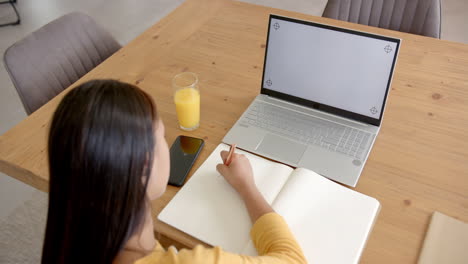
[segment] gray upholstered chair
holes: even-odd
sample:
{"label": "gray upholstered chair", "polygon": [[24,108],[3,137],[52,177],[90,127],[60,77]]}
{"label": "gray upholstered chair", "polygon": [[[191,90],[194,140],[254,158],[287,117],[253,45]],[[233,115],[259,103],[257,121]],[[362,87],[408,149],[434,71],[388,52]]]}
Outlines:
{"label": "gray upholstered chair", "polygon": [[324,10],[323,17],[331,18],[341,20],[372,26],[417,34],[431,37],[440,38],[441,18],[441,5],[440,0],[329,0]]}
{"label": "gray upholstered chair", "polygon": [[109,33],[102,28],[90,17],[84,14],[75,12],[63,16],[51,22],[9,47],[4,54],[4,64],[19,95],[27,114],[30,114],[61,92],[122,47]]}

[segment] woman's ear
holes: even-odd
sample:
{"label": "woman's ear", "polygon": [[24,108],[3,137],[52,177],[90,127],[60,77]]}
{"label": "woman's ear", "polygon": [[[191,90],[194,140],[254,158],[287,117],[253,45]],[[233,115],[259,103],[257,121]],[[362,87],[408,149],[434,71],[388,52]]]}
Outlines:
{"label": "woman's ear", "polygon": [[[146,156],[143,169],[142,172],[142,183],[145,184],[148,180],[148,174],[151,178],[151,168],[149,166],[149,155],[147,152]],[[148,184],[149,186],[149,181]]]}
{"label": "woman's ear", "polygon": [[156,127],[155,135],[156,143],[153,160],[148,187],[148,195],[151,200],[156,199],[163,195],[166,189],[169,177],[170,169],[170,156],[168,147],[164,134],[165,130],[164,125],[160,119],[158,124]]}

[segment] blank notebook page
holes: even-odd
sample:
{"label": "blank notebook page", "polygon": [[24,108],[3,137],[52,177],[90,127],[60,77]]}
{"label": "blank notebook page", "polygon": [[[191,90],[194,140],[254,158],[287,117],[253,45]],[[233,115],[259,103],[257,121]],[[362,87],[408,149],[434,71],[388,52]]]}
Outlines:
{"label": "blank notebook page", "polygon": [[[196,238],[214,246],[220,246],[227,251],[236,252],[241,252],[250,239],[250,230],[252,226],[250,218],[242,200],[237,193],[216,170],[216,164],[223,163],[219,153],[223,150],[228,150],[229,146],[220,144],[180,190],[162,212],[159,216],[160,220]],[[252,164],[255,181],[260,191],[264,195],[266,200],[271,204],[292,172],[292,168],[265,159],[240,150],[235,151],[239,154],[245,154]]]}
{"label": "blank notebook page", "polygon": [[[299,168],[294,171],[274,202],[273,207],[277,213],[283,216],[302,248],[309,263],[334,264],[358,263],[361,254],[380,208],[380,203],[374,198],[356,192],[333,182],[309,170]],[[244,249],[244,254],[251,254],[255,251],[251,242],[249,248]]]}

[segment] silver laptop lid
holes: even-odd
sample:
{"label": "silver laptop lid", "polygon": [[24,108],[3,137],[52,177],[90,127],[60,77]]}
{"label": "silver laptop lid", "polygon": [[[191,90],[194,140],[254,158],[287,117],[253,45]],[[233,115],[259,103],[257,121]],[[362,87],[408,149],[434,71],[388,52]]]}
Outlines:
{"label": "silver laptop lid", "polygon": [[381,122],[387,96],[391,81],[400,43],[398,39],[321,24],[273,15],[270,16],[261,93],[293,102],[338,115],[374,125],[379,126]]}

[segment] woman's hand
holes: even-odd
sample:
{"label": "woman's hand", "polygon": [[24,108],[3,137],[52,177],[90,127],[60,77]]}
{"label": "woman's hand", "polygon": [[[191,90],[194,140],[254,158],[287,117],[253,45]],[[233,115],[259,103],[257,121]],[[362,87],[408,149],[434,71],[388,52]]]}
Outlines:
{"label": "woman's hand", "polygon": [[[253,223],[260,217],[265,214],[274,211],[261,194],[258,190],[254,182],[253,171],[249,161],[245,155],[233,153],[231,162],[229,166],[222,164],[217,164],[217,170],[226,180],[240,195],[244,201],[250,216]],[[228,155],[228,151],[222,151],[221,155],[224,164]]]}
{"label": "woman's hand", "polygon": [[223,151],[220,153],[224,164],[218,164],[217,167],[218,172],[222,175],[231,186],[242,196],[243,196],[249,191],[253,188],[257,189],[256,188],[253,176],[253,173],[251,165],[249,161],[245,155],[233,153],[232,156],[231,162],[229,166],[224,165],[228,155],[228,151]]}

